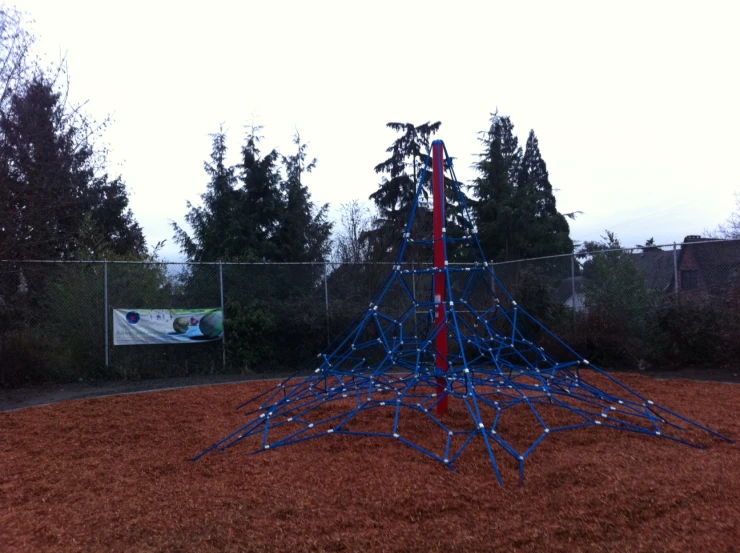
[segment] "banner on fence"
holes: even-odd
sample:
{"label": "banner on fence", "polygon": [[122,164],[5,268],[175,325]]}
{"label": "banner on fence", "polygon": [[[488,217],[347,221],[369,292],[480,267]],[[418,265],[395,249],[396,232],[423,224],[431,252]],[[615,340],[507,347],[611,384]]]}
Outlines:
{"label": "banner on fence", "polygon": [[220,308],[209,309],[113,309],[113,323],[114,345],[129,345],[175,343],[195,343],[222,339],[223,333],[223,314]]}

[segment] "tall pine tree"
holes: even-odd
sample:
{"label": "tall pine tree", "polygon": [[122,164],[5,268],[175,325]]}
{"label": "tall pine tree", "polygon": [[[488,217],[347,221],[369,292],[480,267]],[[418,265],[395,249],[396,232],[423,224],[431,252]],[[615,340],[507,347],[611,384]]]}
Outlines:
{"label": "tall pine tree", "polygon": [[473,211],[477,220],[480,241],[486,255],[495,260],[511,259],[510,251],[514,249],[513,244],[514,210],[513,199],[519,165],[522,153],[509,118],[496,113],[491,116],[491,125],[488,131],[482,134],[480,140],[484,147],[475,166],[480,175],[474,182],[472,190],[475,201],[471,202]]}
{"label": "tall pine tree", "polygon": [[573,248],[566,216],[558,212],[546,165],[540,154],[538,140],[532,130],[529,135],[526,146],[523,152],[513,131],[514,127],[509,117],[493,113],[490,128],[481,138],[484,148],[475,166],[480,174],[471,187],[475,200],[471,203],[477,222],[483,251],[494,260],[499,261],[572,252]]}
{"label": "tall pine tree", "polygon": [[282,184],[284,208],[276,236],[278,250],[277,261],[313,262],[325,260],[329,255],[332,223],[328,221],[328,203],[317,209],[311,199],[311,194],[302,181],[303,174],[312,171],[316,165],[316,158],[308,160],[307,145],[301,142],[300,136],[297,132],[293,139],[297,149],[293,155],[282,157],[285,173],[285,179]]}
{"label": "tall pine tree", "polygon": [[142,256],[146,251],[145,239],[129,208],[126,186],[120,177],[111,181],[105,172],[105,155],[95,145],[96,127],[76,110],[67,107],[60,92],[55,89],[54,83],[40,74],[12,93],[0,114],[0,257],[16,259],[67,259],[98,257],[109,254]]}
{"label": "tall pine tree", "polygon": [[[302,179],[303,174],[313,169],[316,160],[307,161],[306,145],[296,136],[297,152],[289,157],[281,156],[275,149],[263,157],[258,148],[260,128],[252,126],[241,151],[241,163],[233,167],[226,164],[226,135],[222,130],[213,135],[211,160],[204,165],[210,180],[206,191],[201,197],[202,205],[196,206],[188,202],[188,212],[184,218],[193,230],[191,235],[174,222],[175,239],[190,261],[320,261],[328,256],[331,224],[327,219],[328,205],[316,208]],[[280,171],[284,167],[285,179]]]}
{"label": "tall pine tree", "polygon": [[227,147],[226,142],[226,133],[222,129],[212,135],[212,150],[209,162],[204,162],[204,169],[210,178],[206,192],[201,195],[202,205],[196,206],[187,201],[188,212],[184,218],[193,230],[191,236],[176,223],[172,224],[175,234],[175,239],[180,245],[182,251],[189,260],[199,262],[248,258],[251,247],[250,236],[246,237],[239,212],[243,194],[235,188],[236,183],[235,168],[226,164]]}
{"label": "tall pine tree", "polygon": [[524,153],[521,160],[516,191],[517,203],[524,217],[519,220],[519,232],[523,238],[521,246],[520,255],[528,257],[546,256],[572,252],[574,246],[569,234],[569,225],[564,214],[558,212],[546,165],[540,153],[538,140],[533,130],[530,130]]}
{"label": "tall pine tree", "polygon": [[275,239],[283,213],[284,206],[281,194],[281,178],[279,164],[280,154],[274,149],[262,157],[258,145],[261,139],[261,127],[252,125],[248,133],[246,142],[242,149],[242,162],[239,167],[240,171],[239,177],[246,195],[243,215],[248,225],[249,237],[252,252],[258,260],[273,260],[279,257],[279,248]]}
{"label": "tall pine tree", "polygon": [[390,122],[385,126],[403,134],[392,143],[386,150],[390,155],[387,159],[376,166],[375,172],[383,175],[381,183],[377,191],[369,196],[374,201],[382,219],[390,223],[402,223],[406,220],[416,192],[423,167],[424,160],[430,148],[430,139],[440,128],[441,122],[432,123],[428,122],[417,126],[410,123]]}
{"label": "tall pine tree", "polygon": [[[405,123],[389,122],[386,126],[402,134],[385,151],[391,155],[375,167],[375,172],[382,175],[382,180],[377,191],[370,195],[376,206],[378,213],[373,229],[364,236],[369,240],[371,258],[377,260],[394,259],[400,242],[400,234],[408,220],[423,169],[423,165],[430,148],[431,137],[440,129],[441,122],[432,123],[428,122],[420,125]],[[417,209],[416,222],[422,224],[431,218],[428,207],[423,203]],[[424,200],[429,197],[429,186],[424,189]]]}

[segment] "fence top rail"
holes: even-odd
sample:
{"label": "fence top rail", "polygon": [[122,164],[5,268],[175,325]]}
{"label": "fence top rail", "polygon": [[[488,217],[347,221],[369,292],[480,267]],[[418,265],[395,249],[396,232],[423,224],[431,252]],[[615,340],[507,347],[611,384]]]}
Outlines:
{"label": "fence top rail", "polygon": [[[208,265],[318,265],[331,264],[331,261],[304,262],[275,262],[271,261],[249,262],[201,262],[179,261],[155,260],[109,260],[105,259],[89,260],[40,260],[32,259],[14,260],[6,259],[0,261],[0,263],[34,263],[57,264],[128,264],[175,265],[191,265],[195,266]],[[377,264],[390,264],[394,264],[390,262],[379,262]],[[339,264],[354,264],[352,263],[336,263]],[[367,263],[357,263],[360,264],[369,264]]]}
{"label": "fence top rail", "polygon": [[[201,266],[205,265],[268,266],[284,265],[291,266],[355,265],[361,266],[376,265],[398,265],[394,261],[359,262],[325,261],[303,262],[279,262],[269,261],[247,262],[230,262],[226,261],[204,262],[153,260],[53,260],[25,259],[21,260],[3,259],[0,263],[6,264],[101,264],[173,265]],[[629,247],[599,250],[581,251],[576,251],[569,253],[496,262],[489,261],[489,265],[494,266],[576,256],[578,257],[601,254],[612,252],[628,252],[636,250],[646,250],[644,246]],[[732,238],[730,239],[711,239],[655,245],[648,247],[652,249],[682,247],[706,244],[713,244],[733,242],[740,242],[740,238]],[[449,265],[470,265],[474,263],[453,262]],[[409,261],[401,263],[405,265],[414,263]]]}
{"label": "fence top rail", "polygon": [[686,242],[677,242],[666,244],[652,245],[648,247],[641,246],[608,249],[600,250],[576,251],[569,253],[538,257],[496,262],[488,262],[495,266],[515,263],[530,262],[547,259],[571,257],[574,256],[579,257],[591,255],[595,255],[613,252],[629,252],[637,250],[656,249],[691,246],[705,244],[713,244],[735,242],[740,242],[740,238],[731,238],[727,239],[709,239]]}

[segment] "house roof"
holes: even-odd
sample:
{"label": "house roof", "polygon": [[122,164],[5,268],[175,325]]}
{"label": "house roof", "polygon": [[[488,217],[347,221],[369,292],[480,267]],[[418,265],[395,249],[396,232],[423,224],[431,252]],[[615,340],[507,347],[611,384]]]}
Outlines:
{"label": "house roof", "polygon": [[558,301],[562,303],[566,302],[571,297],[573,290],[573,286],[575,286],[575,293],[578,294],[583,293],[583,286],[586,279],[581,276],[576,276],[573,280],[569,277],[561,281],[557,288],[556,292]]}
{"label": "house roof", "polygon": [[740,240],[714,240],[698,244],[691,244],[691,240],[682,244],[680,262],[687,253],[691,253],[701,274],[705,284],[709,289],[726,287],[740,272]]}
{"label": "house roof", "polygon": [[647,249],[639,253],[631,254],[637,266],[646,275],[646,285],[648,289],[664,291],[670,287],[674,275],[673,252],[656,249]]}

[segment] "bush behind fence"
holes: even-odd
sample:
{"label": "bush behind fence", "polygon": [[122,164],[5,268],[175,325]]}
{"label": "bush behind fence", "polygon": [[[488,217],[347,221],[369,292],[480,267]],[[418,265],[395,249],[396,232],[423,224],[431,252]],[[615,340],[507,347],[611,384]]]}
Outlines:
{"label": "bush behind fence", "polygon": [[[391,264],[195,264],[148,262],[0,262],[0,377],[4,385],[86,379],[130,379],[207,374],[290,373],[325,347],[368,305],[391,270]],[[665,247],[604,251],[493,264],[494,274],[516,301],[589,359],[608,368],[732,367],[740,353],[740,241],[705,241]],[[118,308],[218,308],[224,303],[225,341],[192,344],[113,346],[112,310]],[[410,277],[407,285],[422,297],[432,294],[429,274]],[[540,329],[534,326],[528,329],[548,346],[559,346]],[[386,310],[403,300],[392,292],[386,300]]]}

